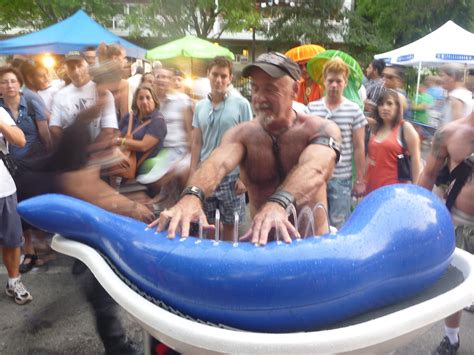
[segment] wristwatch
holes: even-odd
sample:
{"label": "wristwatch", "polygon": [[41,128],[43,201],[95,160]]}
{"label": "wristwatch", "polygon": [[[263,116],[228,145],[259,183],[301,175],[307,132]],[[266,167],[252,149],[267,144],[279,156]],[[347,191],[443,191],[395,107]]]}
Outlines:
{"label": "wristwatch", "polygon": [[189,186],[185,188],[181,194],[181,198],[182,197],[185,195],[193,195],[195,196],[203,203],[205,199],[205,195],[203,191],[199,187],[195,186]]}

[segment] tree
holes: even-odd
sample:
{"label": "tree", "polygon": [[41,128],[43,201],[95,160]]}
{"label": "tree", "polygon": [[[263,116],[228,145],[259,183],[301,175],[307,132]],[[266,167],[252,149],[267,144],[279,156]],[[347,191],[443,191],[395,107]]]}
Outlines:
{"label": "tree", "polygon": [[400,0],[396,1],[376,0],[357,0],[355,12],[351,18],[349,29],[346,34],[346,39],[351,43],[357,43],[357,38],[365,33],[371,41],[368,46],[380,52],[400,47],[422,37],[436,29],[449,20],[452,20],[465,29],[473,31],[474,0],[432,0],[428,2],[424,0]]}
{"label": "tree", "polygon": [[274,40],[278,42],[294,42],[319,44],[326,46],[334,41],[337,36],[342,35],[344,17],[342,12],[344,0],[307,0],[303,1],[295,1],[293,6],[276,6],[266,7],[263,11],[265,16],[273,19],[268,35]]}
{"label": "tree", "polygon": [[259,20],[259,14],[256,10],[254,0],[151,0],[149,4],[136,7],[136,11],[128,16],[128,21],[133,27],[142,32],[146,27],[154,36],[169,37],[174,38],[183,36],[190,33],[194,33],[201,38],[206,38],[210,35],[214,28],[214,24],[218,21],[220,22],[220,32],[213,35],[213,38],[219,38],[224,31],[238,31],[255,26]]}
{"label": "tree", "polygon": [[101,0],[5,0],[0,0],[0,30],[5,31],[14,28],[23,28],[28,31],[31,30],[37,30],[56,23],[70,16],[78,10],[82,8],[87,13],[92,16],[99,22],[104,24],[111,21],[113,16],[123,11],[123,5],[114,4]]}

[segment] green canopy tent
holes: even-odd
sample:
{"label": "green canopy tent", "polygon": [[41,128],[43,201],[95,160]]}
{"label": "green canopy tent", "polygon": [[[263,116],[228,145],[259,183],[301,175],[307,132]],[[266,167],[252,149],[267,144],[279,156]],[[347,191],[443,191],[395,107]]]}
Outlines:
{"label": "green canopy tent", "polygon": [[235,59],[234,54],[229,49],[199,38],[189,35],[182,38],[157,47],[148,51],[145,57],[150,60],[162,60],[171,59],[179,57],[209,59],[219,56],[224,56],[232,60]]}
{"label": "green canopy tent", "polygon": [[192,67],[199,67],[203,65],[202,60],[211,59],[217,56],[223,56],[232,60],[236,59],[234,55],[229,49],[191,35],[188,35],[180,39],[175,40],[147,51],[146,58],[150,60],[168,61],[180,67],[185,71],[192,72],[194,68]]}

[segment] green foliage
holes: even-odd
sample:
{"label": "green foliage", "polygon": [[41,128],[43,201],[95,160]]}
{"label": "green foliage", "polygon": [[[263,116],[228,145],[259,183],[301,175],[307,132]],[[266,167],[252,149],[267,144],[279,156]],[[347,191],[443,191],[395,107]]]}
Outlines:
{"label": "green foliage", "polygon": [[219,38],[223,31],[228,31],[233,32],[256,26],[259,22],[260,15],[256,10],[254,0],[218,0],[218,7],[215,0],[151,0],[149,4],[145,4],[140,7],[137,12],[128,16],[128,22],[143,34],[143,29],[147,28],[152,36],[177,38],[194,31],[199,38],[207,38],[213,29],[214,25],[216,21],[221,21],[221,32],[214,36],[214,38]]}
{"label": "green foliage", "polygon": [[97,21],[103,24],[111,20],[114,15],[122,12],[123,5],[112,4],[102,0],[0,0],[0,30],[5,31],[15,27],[29,29],[37,30],[56,23],[74,14],[77,10],[82,9],[89,15],[94,17]]}
{"label": "green foliage", "polygon": [[343,0],[308,0],[298,2],[296,7],[277,7],[266,10],[266,15],[276,19],[271,26],[268,35],[274,40],[280,42],[289,42],[312,43],[326,46],[334,41],[334,37],[342,34],[343,28],[340,23],[343,19],[342,4],[343,6]]}
{"label": "green foliage", "polygon": [[[443,25],[447,20],[452,20],[462,27],[468,30],[473,30],[474,6],[474,0],[429,0],[400,0],[396,1],[380,0],[358,0],[348,36],[349,42],[355,43],[365,30],[372,42],[371,46],[379,51],[384,51],[402,46],[422,37]],[[366,25],[372,23],[372,28]]]}

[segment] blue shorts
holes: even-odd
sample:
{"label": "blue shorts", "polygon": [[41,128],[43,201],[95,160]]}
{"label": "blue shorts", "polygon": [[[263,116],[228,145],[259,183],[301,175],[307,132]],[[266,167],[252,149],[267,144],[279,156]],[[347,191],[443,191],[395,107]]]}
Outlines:
{"label": "blue shorts", "polygon": [[15,193],[6,197],[0,198],[0,247],[6,247],[13,248],[22,246],[24,241],[20,217],[17,211],[17,197]]}
{"label": "blue shorts", "polygon": [[351,211],[351,202],[352,182],[352,178],[342,179],[337,178],[333,178],[329,180],[327,187],[328,209],[330,224],[338,229],[343,225],[350,215]]}
{"label": "blue shorts", "polygon": [[225,177],[211,196],[206,199],[203,205],[204,211],[210,224],[215,224],[215,215],[216,209],[219,209],[220,215],[220,219],[222,223],[231,225],[234,224],[235,218],[235,212],[238,212],[240,223],[244,221],[245,215],[245,194],[236,195],[235,190],[235,186],[239,175],[233,174]]}

